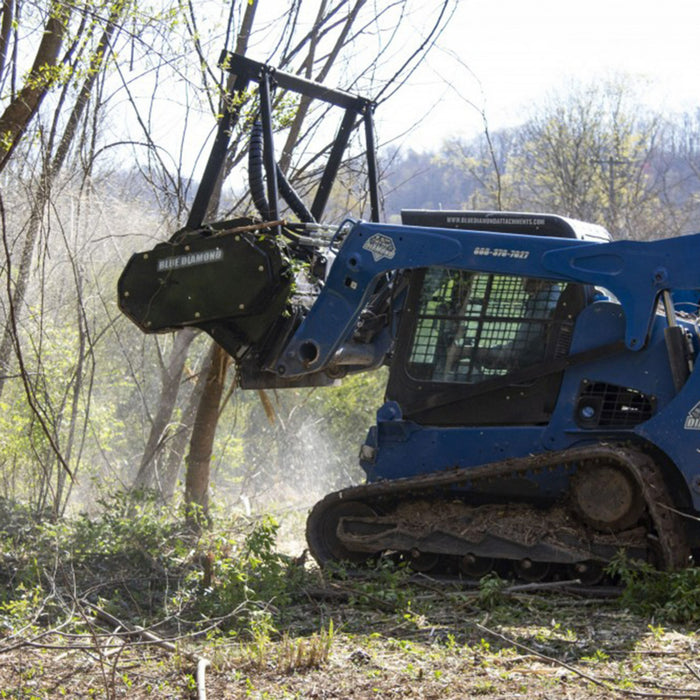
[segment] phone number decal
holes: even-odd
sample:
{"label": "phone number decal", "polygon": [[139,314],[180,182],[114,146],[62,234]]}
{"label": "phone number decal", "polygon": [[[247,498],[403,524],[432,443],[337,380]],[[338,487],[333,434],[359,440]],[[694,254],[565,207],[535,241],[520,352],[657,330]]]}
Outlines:
{"label": "phone number decal", "polygon": [[517,259],[525,259],[529,257],[530,251],[498,248],[480,247],[476,247],[474,250],[474,255],[479,256],[486,256],[506,258]]}

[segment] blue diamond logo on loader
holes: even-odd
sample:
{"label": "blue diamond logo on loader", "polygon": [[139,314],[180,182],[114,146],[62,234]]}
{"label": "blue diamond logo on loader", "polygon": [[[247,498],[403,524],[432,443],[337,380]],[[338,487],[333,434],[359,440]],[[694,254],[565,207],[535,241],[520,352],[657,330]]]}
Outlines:
{"label": "blue diamond logo on loader", "polygon": [[391,260],[396,256],[396,250],[393,239],[383,234],[374,234],[367,240],[363,246],[363,249],[367,250],[371,253],[375,263],[384,258]]}
{"label": "blue diamond logo on loader", "polygon": [[689,430],[700,430],[700,402],[698,402],[689,412],[685,420],[684,429]]}

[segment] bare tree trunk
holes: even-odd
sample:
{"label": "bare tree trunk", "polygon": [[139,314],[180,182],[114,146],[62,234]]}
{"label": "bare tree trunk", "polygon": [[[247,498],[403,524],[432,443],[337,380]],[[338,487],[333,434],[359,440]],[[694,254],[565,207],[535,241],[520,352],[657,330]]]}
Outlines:
{"label": "bare tree trunk", "polygon": [[[189,523],[194,526],[203,524],[199,517],[208,515],[210,462],[219,416],[219,409],[226,369],[230,358],[219,345],[212,341],[210,352],[211,363],[201,392],[192,430],[186,465],[185,490],[186,514]],[[253,2],[247,5],[236,44],[236,53],[245,54],[255,14],[257,3]],[[221,190],[226,174],[223,167],[216,184],[215,191],[210,198],[208,216],[214,217],[219,204]],[[233,79],[230,77],[227,87],[230,93],[233,87]]]}
{"label": "bare tree trunk", "polygon": [[216,343],[212,343],[210,353],[205,383],[198,406],[193,428],[189,451],[186,461],[185,495],[186,515],[189,524],[198,529],[206,522],[209,506],[209,485],[210,465],[214,439],[218,422],[220,405],[226,374],[230,359],[226,352]]}
{"label": "bare tree trunk", "polygon": [[[174,495],[180,469],[186,454],[189,440],[193,427],[197,411],[205,385],[205,379],[199,375],[185,405],[180,423],[172,436],[166,461],[158,487],[164,502],[170,502]],[[207,371],[208,367],[203,367],[202,372]]]}
{"label": "bare tree trunk", "polygon": [[2,7],[2,19],[0,23],[0,78],[4,74],[8,50],[10,43],[10,36],[12,31],[14,20],[15,0],[4,0]]}
{"label": "bare tree trunk", "polygon": [[134,488],[156,488],[160,480],[158,473],[158,458],[163,450],[180,388],[184,368],[190,346],[197,332],[194,328],[185,328],[175,333],[173,345],[167,366],[162,371],[162,385],[157,412],[153,420],[140,465],[132,486]]}

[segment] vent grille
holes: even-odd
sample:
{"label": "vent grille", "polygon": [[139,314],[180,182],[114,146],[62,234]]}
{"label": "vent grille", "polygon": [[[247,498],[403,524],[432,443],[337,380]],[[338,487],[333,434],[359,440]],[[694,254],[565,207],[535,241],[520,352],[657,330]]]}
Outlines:
{"label": "vent grille", "polygon": [[581,427],[590,428],[603,428],[608,427],[623,428],[636,426],[650,419],[656,411],[656,399],[634,389],[602,382],[584,382],[581,388],[577,405],[576,420]]}

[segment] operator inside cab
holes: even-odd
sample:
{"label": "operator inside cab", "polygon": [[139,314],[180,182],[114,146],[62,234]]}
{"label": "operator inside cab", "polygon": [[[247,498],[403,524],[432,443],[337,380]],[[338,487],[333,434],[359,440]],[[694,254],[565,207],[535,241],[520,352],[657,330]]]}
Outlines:
{"label": "operator inside cab", "polygon": [[426,271],[418,303],[418,311],[408,371],[417,378],[445,382],[473,383],[494,375],[501,375],[546,359],[547,338],[552,335],[553,315],[562,292],[561,284],[550,280],[456,270],[433,268]]}
{"label": "operator inside cab", "polygon": [[546,330],[546,322],[551,319],[561,293],[561,286],[557,283],[535,278],[522,278],[522,288],[527,296],[522,304],[522,314],[519,325],[512,339],[508,342],[479,348],[463,347],[461,358],[470,357],[472,362],[488,369],[512,369],[529,365],[544,359],[544,345]]}

